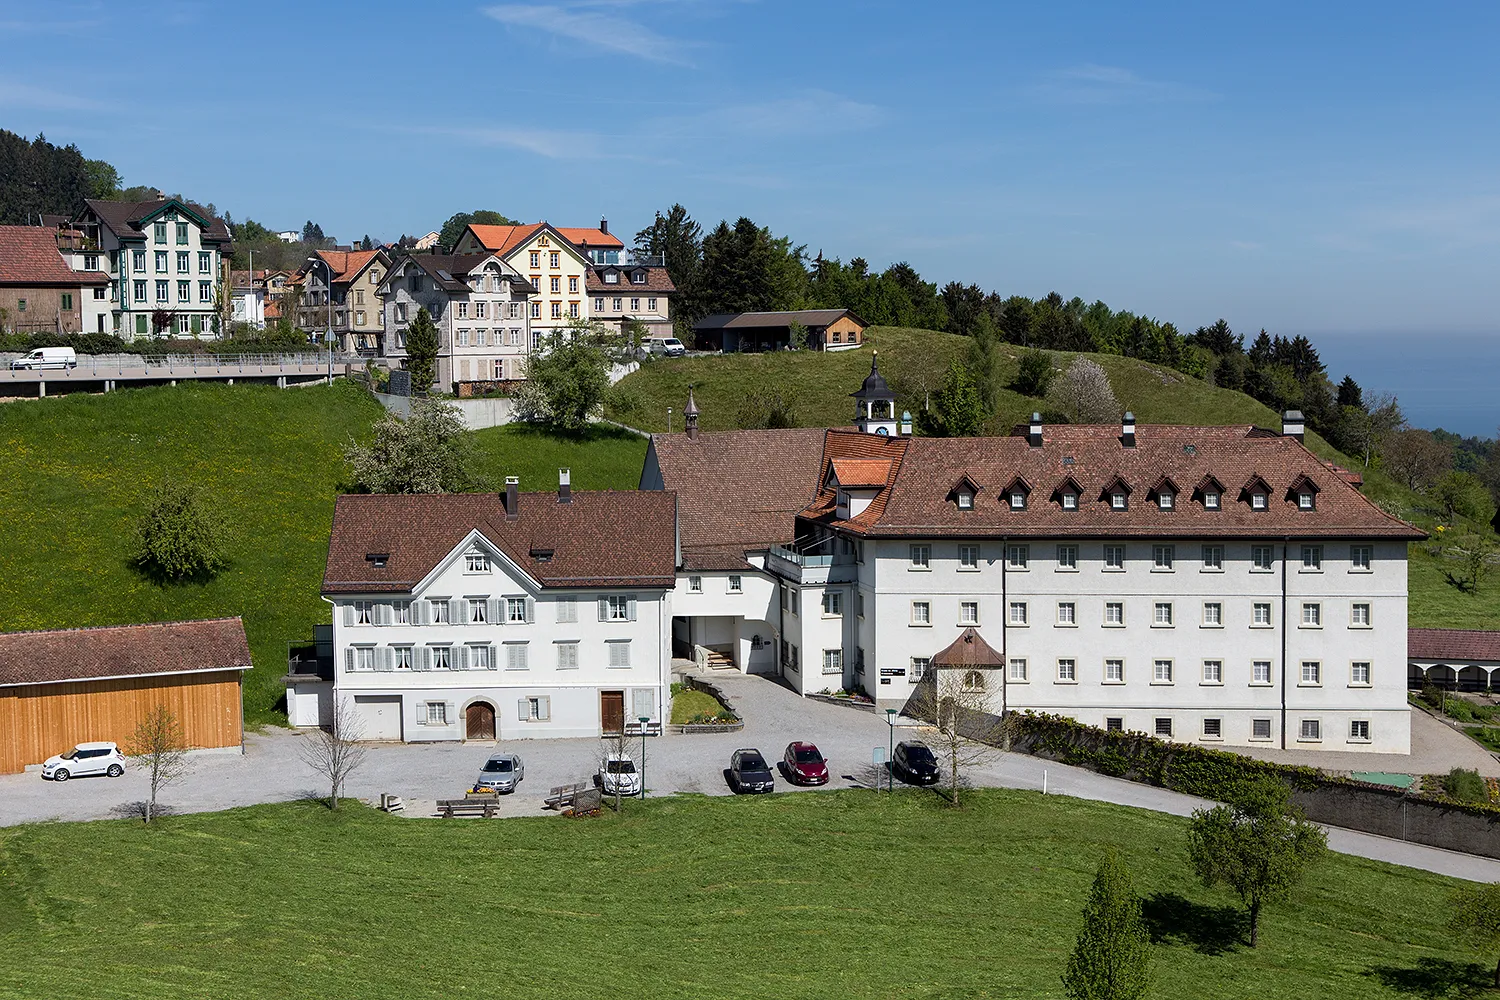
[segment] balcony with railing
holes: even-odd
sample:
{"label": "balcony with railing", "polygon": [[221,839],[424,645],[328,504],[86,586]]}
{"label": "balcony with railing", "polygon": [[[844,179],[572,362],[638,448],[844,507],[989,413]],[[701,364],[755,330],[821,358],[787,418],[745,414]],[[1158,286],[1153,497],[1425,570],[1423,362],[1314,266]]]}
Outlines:
{"label": "balcony with railing", "polygon": [[853,554],[828,552],[834,541],[829,538],[821,545],[802,545],[798,543],[776,544],[769,548],[768,568],[781,577],[803,584],[813,585],[850,582],[857,577],[857,567]]}

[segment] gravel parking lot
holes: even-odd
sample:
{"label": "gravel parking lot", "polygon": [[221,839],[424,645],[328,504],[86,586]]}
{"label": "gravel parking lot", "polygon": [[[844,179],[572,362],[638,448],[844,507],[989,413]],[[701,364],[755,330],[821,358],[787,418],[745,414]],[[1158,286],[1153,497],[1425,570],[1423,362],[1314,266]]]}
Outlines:
{"label": "gravel parking lot", "polygon": [[[872,778],[872,749],[885,749],[892,734],[884,718],[850,707],[805,700],[773,680],[718,671],[710,679],[724,691],[747,724],[739,734],[665,735],[646,740],[647,794],[691,793],[729,795],[724,773],[733,749],[755,746],[774,761],[792,740],[812,740],[823,750],[834,776],[826,788],[849,788]],[[327,795],[298,753],[305,736],[289,730],[269,730],[247,737],[245,754],[215,751],[197,753],[189,775],[163,793],[167,811],[194,812]],[[409,816],[429,815],[435,799],[461,796],[494,746],[469,744],[371,745],[365,762],[350,782],[345,794],[373,801],[387,791],[409,802]],[[60,784],[41,780],[39,773],[0,776],[0,826],[46,820],[84,820],[136,815],[148,788],[144,775],[131,769],[122,779],[82,778]],[[970,770],[968,778],[974,785],[1031,789],[1184,815],[1205,803],[1192,797],[1022,755],[997,753],[991,761]],[[591,778],[603,745],[598,739],[511,741],[501,746],[523,756],[526,777],[517,792],[502,799],[502,816],[551,815],[542,805],[550,787]],[[1329,831],[1334,850],[1474,880],[1500,881],[1500,862],[1337,829]],[[776,793],[817,791],[797,788],[778,777]],[[1443,725],[1417,712],[1413,728]],[[897,729],[895,739],[920,737],[920,730]],[[634,739],[632,753],[638,756],[640,740]]]}

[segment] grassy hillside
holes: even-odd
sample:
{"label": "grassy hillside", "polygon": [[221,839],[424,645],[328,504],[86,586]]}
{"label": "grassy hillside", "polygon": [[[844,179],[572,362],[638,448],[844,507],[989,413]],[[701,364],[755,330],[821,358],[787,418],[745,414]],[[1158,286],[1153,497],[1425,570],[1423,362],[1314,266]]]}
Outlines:
{"label": "grassy hillside", "polygon": [[[91,396],[82,394],[0,406],[0,503],[8,514],[9,544],[0,548],[0,629],[11,630],[243,615],[255,665],[246,682],[246,715],[251,724],[277,721],[288,642],[310,638],[312,624],[330,619],[319,592],[335,496],[348,484],[340,448],[351,439],[365,439],[382,410],[363,390],[343,382],[296,390],[193,383]],[[209,583],[160,586],[139,575],[129,563],[133,527],[154,484],[171,477],[201,486],[223,511],[231,527],[230,567]],[[521,475],[523,489],[555,489],[558,466],[571,466],[579,488],[635,488],[646,443],[636,435],[610,430],[559,440],[537,431],[507,428],[478,433],[479,470],[499,485],[507,474]]]}
{"label": "grassy hillside", "polygon": [[475,822],[392,818],[354,805],[334,814],[306,802],[168,819],[150,828],[128,821],[40,825],[0,830],[0,996],[170,1000],[189,997],[284,998],[612,997],[642,990],[662,998],[1062,997],[1060,978],[1102,846],[1117,845],[1134,877],[1155,936],[1156,998],[1251,997],[1274,1000],[1466,995],[1488,975],[1444,928],[1447,879],[1352,857],[1330,855],[1286,903],[1267,908],[1258,950],[1240,945],[1239,902],[1228,892],[1202,890],[1187,873],[1183,819],[1033,792],[977,791],[961,813],[947,810],[929,793],[910,790],[890,798],[855,792],[740,798],[679,798],[628,804],[624,816],[573,822],[544,818]]}

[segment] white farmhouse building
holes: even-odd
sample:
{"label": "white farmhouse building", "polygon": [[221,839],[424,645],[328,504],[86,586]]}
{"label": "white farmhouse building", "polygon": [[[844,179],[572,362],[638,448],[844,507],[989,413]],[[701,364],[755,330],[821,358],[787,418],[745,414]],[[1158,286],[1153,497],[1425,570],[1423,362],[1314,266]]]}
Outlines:
{"label": "white farmhouse building", "polygon": [[[669,594],[675,582],[675,496],[660,492],[572,492],[565,469],[557,493],[521,493],[512,478],[505,494],[345,495],[337,501],[322,595],[333,605],[334,697],[351,702],[366,739],[411,741],[593,736],[617,731],[643,717],[659,724],[668,695]],[[292,725],[320,724],[316,685],[289,691]]]}
{"label": "white farmhouse building", "polygon": [[905,703],[937,654],[972,627],[1006,663],[990,694],[991,708],[1065,714],[1092,725],[1206,743],[1406,753],[1410,744],[1407,686],[1407,543],[1423,533],[1381,511],[1359,492],[1357,476],[1318,460],[1303,444],[1300,414],[1289,413],[1282,433],[1249,426],[1202,427],[1122,424],[1044,427],[1039,418],[1006,438],[910,438],[895,421],[895,397],[873,370],[858,394],[860,429],[699,432],[691,401],[686,433],[654,436],[643,469],[641,488],[676,491],[680,504],[681,560],[672,606],[677,654],[777,674],[804,694],[857,688],[893,708]]}

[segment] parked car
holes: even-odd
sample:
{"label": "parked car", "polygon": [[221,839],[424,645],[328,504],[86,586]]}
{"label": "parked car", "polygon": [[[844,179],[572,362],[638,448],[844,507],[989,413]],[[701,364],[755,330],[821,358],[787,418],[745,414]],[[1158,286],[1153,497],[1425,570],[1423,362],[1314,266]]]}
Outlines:
{"label": "parked car", "polygon": [[648,350],[653,354],[669,357],[680,357],[686,353],[686,347],[680,340],[674,337],[653,337],[647,343]]}
{"label": "parked car", "polygon": [[605,795],[615,795],[634,796],[642,793],[641,777],[632,758],[627,755],[610,754],[601,765],[596,779]]}
{"label": "parked car", "polygon": [[114,742],[88,742],[79,744],[66,752],[50,757],[43,763],[42,778],[57,781],[66,781],[73,777],[92,775],[105,775],[109,777],[119,777],[124,773],[125,757]]}
{"label": "parked car", "polygon": [[918,741],[902,741],[896,745],[891,766],[896,776],[907,783],[917,785],[932,785],[939,782],[941,775],[939,765],[932,751],[925,744]]}
{"label": "parked car", "polygon": [[35,349],[24,356],[13,360],[10,364],[11,370],[40,369],[68,369],[76,367],[77,361],[75,349],[71,347],[47,347]]}
{"label": "parked car", "polygon": [[753,793],[768,793],[774,791],[774,775],[759,749],[737,749],[732,755],[729,772],[731,788],[736,794]]}
{"label": "parked car", "polygon": [[788,744],[782,762],[783,771],[789,781],[801,785],[820,785],[828,782],[829,774],[826,761],[817,747],[812,743],[799,741]]}
{"label": "parked car", "polygon": [[511,753],[496,753],[487,758],[475,783],[474,788],[492,789],[499,793],[512,793],[524,777],[524,764],[518,755]]}

